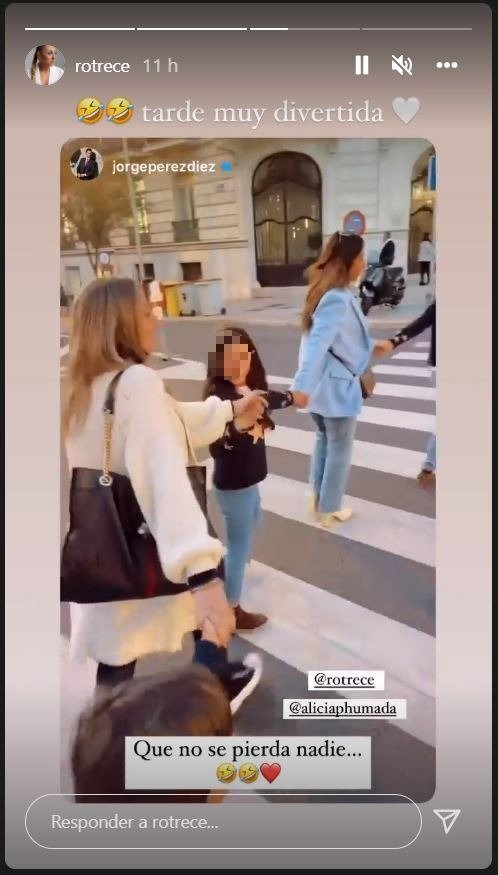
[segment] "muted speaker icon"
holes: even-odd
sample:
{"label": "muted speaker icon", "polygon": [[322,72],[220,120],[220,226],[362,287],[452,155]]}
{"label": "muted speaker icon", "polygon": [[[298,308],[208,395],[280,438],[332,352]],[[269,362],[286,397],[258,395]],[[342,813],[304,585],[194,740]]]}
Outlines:
{"label": "muted speaker icon", "polygon": [[411,58],[401,55],[398,57],[392,54],[392,70],[397,72],[401,75],[405,74],[412,75],[413,64]]}

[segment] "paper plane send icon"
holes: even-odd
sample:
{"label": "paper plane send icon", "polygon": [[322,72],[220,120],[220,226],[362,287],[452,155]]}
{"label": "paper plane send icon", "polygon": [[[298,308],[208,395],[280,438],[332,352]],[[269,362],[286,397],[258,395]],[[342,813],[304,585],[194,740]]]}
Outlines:
{"label": "paper plane send icon", "polygon": [[433,812],[442,822],[445,835],[449,835],[448,834],[456,821],[461,812],[461,809],[434,809]]}

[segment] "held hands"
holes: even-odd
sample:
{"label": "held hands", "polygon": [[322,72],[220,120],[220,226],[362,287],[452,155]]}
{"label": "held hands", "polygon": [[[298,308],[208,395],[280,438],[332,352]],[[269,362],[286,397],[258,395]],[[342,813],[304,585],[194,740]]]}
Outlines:
{"label": "held hands", "polygon": [[303,392],[299,391],[293,390],[292,395],[293,393],[293,398],[294,404],[297,408],[301,409],[305,409],[308,405],[309,401],[309,395]]}
{"label": "held hands", "polygon": [[216,580],[194,590],[193,594],[197,616],[197,628],[204,628],[208,620],[216,632],[216,637],[220,646],[226,647],[235,629],[235,619],[234,612],[227,600],[222,581]]}
{"label": "held hands", "polygon": [[376,342],[373,351],[373,355],[377,357],[383,357],[390,354],[394,349],[394,344],[389,340],[382,340]]}
{"label": "held hands", "polygon": [[234,424],[237,429],[242,431],[252,428],[255,424],[262,416],[268,405],[268,402],[263,391],[259,390],[255,390],[233,402],[234,414]]}

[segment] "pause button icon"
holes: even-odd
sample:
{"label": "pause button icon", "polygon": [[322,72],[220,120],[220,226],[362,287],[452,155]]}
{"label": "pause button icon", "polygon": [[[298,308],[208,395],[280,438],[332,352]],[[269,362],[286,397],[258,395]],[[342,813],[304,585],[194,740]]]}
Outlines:
{"label": "pause button icon", "polygon": [[369,55],[355,55],[355,75],[369,75]]}

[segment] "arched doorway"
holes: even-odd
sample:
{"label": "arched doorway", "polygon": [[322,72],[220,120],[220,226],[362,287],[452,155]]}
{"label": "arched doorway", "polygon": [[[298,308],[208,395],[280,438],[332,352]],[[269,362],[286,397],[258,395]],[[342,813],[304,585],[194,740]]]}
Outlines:
{"label": "arched doorway", "polygon": [[418,252],[420,243],[425,233],[429,233],[434,243],[436,191],[431,188],[429,179],[431,164],[435,157],[435,149],[431,146],[421,154],[413,166],[411,184],[410,222],[409,237],[408,272],[413,273],[418,271]]}
{"label": "arched doorway", "polygon": [[305,285],[304,270],[316,257],[321,247],[321,173],[315,161],[305,154],[294,152],[281,152],[270,156],[261,161],[254,172],[252,186],[256,256],[257,278],[261,286],[282,286]]}

